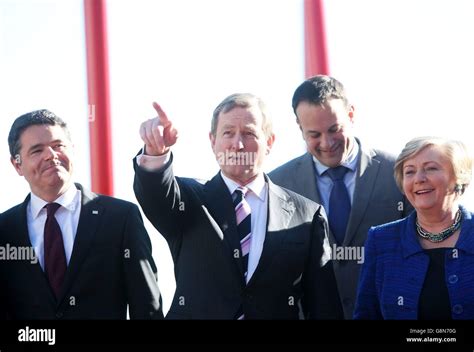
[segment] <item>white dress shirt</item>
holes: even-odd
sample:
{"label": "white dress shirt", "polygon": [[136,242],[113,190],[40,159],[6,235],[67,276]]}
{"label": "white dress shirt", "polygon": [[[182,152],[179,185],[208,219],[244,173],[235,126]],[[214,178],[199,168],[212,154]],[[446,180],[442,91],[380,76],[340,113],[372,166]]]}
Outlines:
{"label": "white dress shirt", "polygon": [[[81,206],[81,192],[73,184],[66,192],[54,201],[62,206],[58,208],[55,214],[56,219],[60,227],[63,239],[64,246],[67,264],[69,265],[79,221]],[[31,196],[30,201],[27,207],[27,221],[29,238],[41,266],[44,271],[44,228],[47,216],[47,212],[44,206],[48,203],[31,192]]]}
{"label": "white dress shirt", "polygon": [[[268,201],[268,186],[264,178],[263,174],[259,174],[255,180],[244,186],[250,190],[245,194],[245,198],[251,209],[251,239],[248,263],[247,282],[249,281],[255,271],[262,253],[266,232]],[[240,185],[227,177],[221,173],[221,175],[231,195]]]}

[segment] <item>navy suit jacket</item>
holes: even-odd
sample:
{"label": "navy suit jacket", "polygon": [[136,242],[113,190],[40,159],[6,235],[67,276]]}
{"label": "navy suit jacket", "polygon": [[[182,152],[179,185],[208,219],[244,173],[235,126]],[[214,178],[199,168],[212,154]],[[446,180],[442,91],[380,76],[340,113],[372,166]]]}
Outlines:
{"label": "navy suit jacket", "polygon": [[[163,318],[160,295],[157,283],[157,270],[151,255],[151,243],[142,221],[138,207],[132,203],[110,197],[94,194],[75,184],[82,193],[82,206],[71,257],[60,296],[57,300],[38,261],[33,263],[29,260],[0,260],[0,283],[2,298],[6,308],[8,317],[12,319],[125,319],[128,305],[130,318],[135,319]],[[25,201],[2,214],[0,224],[0,246],[6,248],[24,248],[32,246],[29,238],[26,212],[30,197],[29,194]]]}
{"label": "navy suit jacket", "polygon": [[262,319],[335,318],[342,313],[334,296],[335,282],[329,260],[327,233],[327,223],[319,205],[292,192],[277,186],[269,181],[267,229],[262,253],[256,270],[246,286],[241,260],[235,256],[240,247],[232,198],[219,172],[212,180],[203,184],[193,179],[175,177],[172,172],[172,160],[157,172],[150,172],[138,167],[134,161],[135,173],[134,189],[138,200],[148,218],[167,241],[173,258],[176,282],[176,290],[167,319],[235,319],[241,306],[246,319]]}
{"label": "navy suit jacket", "polygon": [[[415,227],[416,213],[414,212],[405,219],[374,227],[370,229],[366,245],[365,260],[361,272],[354,318],[359,319],[418,319],[419,298],[429,264],[429,256],[425,253],[418,240]],[[449,294],[453,319],[474,319],[474,221],[472,213],[461,207],[463,217],[460,236],[454,248],[446,251],[445,264],[445,281]]]}

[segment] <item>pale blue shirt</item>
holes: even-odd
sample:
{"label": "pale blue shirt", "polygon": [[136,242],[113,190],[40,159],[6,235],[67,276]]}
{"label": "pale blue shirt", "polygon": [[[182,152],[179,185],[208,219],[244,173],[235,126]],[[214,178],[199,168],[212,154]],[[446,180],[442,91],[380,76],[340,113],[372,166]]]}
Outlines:
{"label": "pale blue shirt", "polygon": [[[314,165],[317,175],[316,180],[318,191],[319,189],[320,200],[327,214],[329,215],[329,200],[333,185],[331,178],[327,174],[323,174],[329,167],[323,164],[313,156]],[[345,161],[341,165],[346,167],[350,170],[344,175],[344,182],[348,191],[351,203],[352,205],[355,186],[358,160],[360,148],[359,144],[354,139],[353,147]]]}
{"label": "pale blue shirt", "polygon": [[[62,206],[55,212],[55,217],[60,227],[62,234],[67,264],[69,264],[72,253],[75,238],[77,231],[81,207],[81,192],[73,184],[66,192],[54,201]],[[47,212],[44,206],[48,203],[31,192],[30,201],[27,206],[27,221],[29,238],[39,262],[44,271],[44,228],[47,216]]]}

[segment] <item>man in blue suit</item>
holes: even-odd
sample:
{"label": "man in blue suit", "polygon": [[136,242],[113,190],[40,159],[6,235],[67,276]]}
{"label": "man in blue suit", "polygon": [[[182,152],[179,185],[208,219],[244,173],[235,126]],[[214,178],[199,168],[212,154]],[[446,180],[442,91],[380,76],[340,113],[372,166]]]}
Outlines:
{"label": "man in blue suit", "polygon": [[[409,211],[406,200],[397,187],[393,176],[394,156],[382,151],[367,148],[353,134],[352,126],[355,119],[355,111],[348,99],[343,85],[333,77],[318,75],[303,82],[295,91],[292,103],[297,122],[307,146],[308,152],[288,162],[269,173],[270,179],[277,184],[302,195],[324,206],[329,218],[330,231],[329,239],[333,253],[333,264],[340,298],[346,319],[352,319],[355,301],[359,273],[364,257],[363,247],[370,227],[405,217]],[[333,175],[342,170],[339,180]]]}

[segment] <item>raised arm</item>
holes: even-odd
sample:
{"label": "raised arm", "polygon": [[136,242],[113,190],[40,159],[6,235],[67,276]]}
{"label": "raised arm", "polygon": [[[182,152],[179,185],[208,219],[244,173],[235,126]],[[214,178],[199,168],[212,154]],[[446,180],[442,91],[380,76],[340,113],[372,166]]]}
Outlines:
{"label": "raised arm", "polygon": [[180,233],[179,228],[183,222],[179,220],[184,216],[183,208],[185,204],[179,182],[174,176],[172,168],[172,157],[170,149],[177,141],[178,134],[172,123],[160,106],[156,102],[152,104],[159,116],[142,123],[140,127],[140,135],[145,145],[144,153],[137,156],[134,160],[135,177],[134,182],[134,191],[138,201],[146,216],[159,232],[168,240],[176,240],[176,235]]}
{"label": "raised arm", "polygon": [[171,146],[172,146],[176,143],[178,136],[178,132],[158,103],[153,102],[153,106],[159,116],[148,120],[142,123],[140,127],[140,135],[145,145],[144,155],[157,156],[163,155],[169,152]]}

